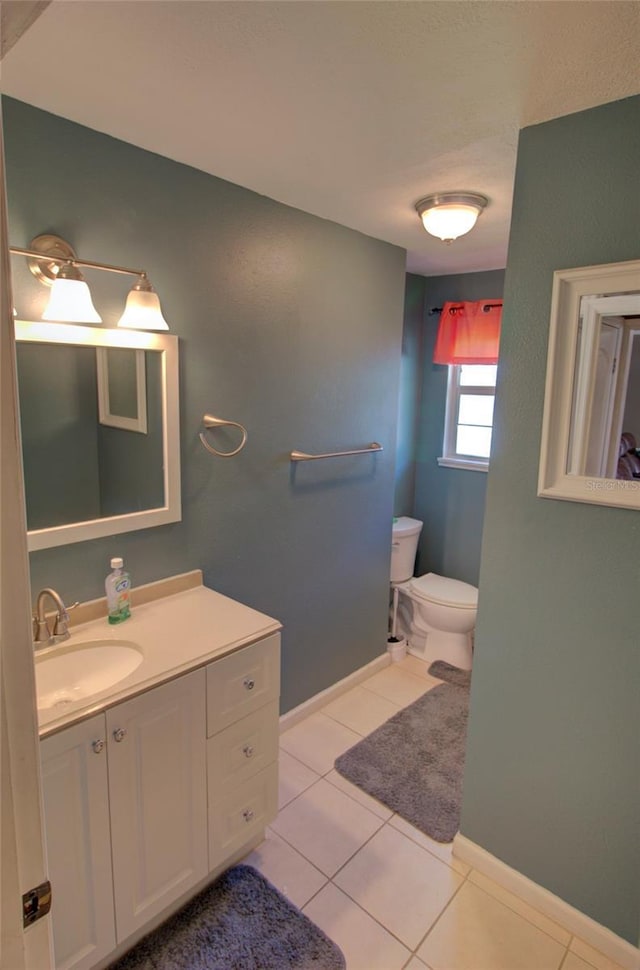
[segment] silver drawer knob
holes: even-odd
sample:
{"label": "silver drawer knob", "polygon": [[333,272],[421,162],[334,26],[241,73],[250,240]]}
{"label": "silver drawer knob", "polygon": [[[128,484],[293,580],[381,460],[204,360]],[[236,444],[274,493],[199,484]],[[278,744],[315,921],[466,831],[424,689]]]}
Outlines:
{"label": "silver drawer knob", "polygon": [[248,744],[242,748],[244,754],[246,758],[250,758],[252,757],[254,753],[254,747]]}
{"label": "silver drawer knob", "polygon": [[94,753],[99,754],[103,749],[105,743],[103,739],[98,739],[93,742],[91,746]]}
{"label": "silver drawer knob", "polygon": [[246,678],[243,683],[244,683],[244,687],[249,691],[253,690],[255,686],[255,681],[251,678]]}
{"label": "silver drawer knob", "polygon": [[113,731],[113,737],[116,742],[122,742],[126,736],[127,733],[125,729],[120,728]]}
{"label": "silver drawer knob", "polygon": [[245,809],[242,814],[245,821],[247,823],[251,822],[254,817],[254,812],[250,809]]}

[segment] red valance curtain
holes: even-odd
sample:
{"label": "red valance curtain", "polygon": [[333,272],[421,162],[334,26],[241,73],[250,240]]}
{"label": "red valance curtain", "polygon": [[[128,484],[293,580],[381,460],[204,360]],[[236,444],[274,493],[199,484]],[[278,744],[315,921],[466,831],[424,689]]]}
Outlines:
{"label": "red valance curtain", "polygon": [[449,302],[444,305],[441,313],[433,360],[437,364],[496,364],[498,360],[499,341],[502,307],[502,300],[483,300],[475,302]]}

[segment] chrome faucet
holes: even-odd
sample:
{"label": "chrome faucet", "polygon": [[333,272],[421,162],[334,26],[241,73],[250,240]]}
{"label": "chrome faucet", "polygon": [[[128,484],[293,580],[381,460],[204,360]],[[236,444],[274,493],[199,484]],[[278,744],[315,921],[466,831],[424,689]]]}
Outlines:
{"label": "chrome faucet", "polygon": [[[68,640],[70,636],[67,624],[69,620],[68,609],[74,608],[79,603],[75,603],[67,609],[60,595],[53,588],[44,588],[38,594],[36,604],[36,612],[33,617],[34,625],[34,647],[49,646]],[[57,609],[54,622],[53,631],[50,630],[45,612],[45,601],[47,597],[51,598],[55,604]]]}

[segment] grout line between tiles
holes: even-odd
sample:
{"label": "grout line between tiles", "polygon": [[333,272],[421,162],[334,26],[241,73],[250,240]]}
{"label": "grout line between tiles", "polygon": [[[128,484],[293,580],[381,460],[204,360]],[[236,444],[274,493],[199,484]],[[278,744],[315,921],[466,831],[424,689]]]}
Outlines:
{"label": "grout line between tiles", "polygon": [[[327,783],[348,797],[353,801],[357,803],[360,807],[365,809],[378,818],[385,824],[391,821],[395,813],[392,813],[388,818],[384,818],[353,795],[332,781],[329,777],[330,772],[328,772],[326,776],[323,776]],[[362,792],[375,801],[378,801],[365,792]],[[339,776],[344,777],[333,766]],[[382,802],[377,802],[384,808],[386,808]],[[348,778],[344,780],[348,782]],[[391,811],[390,809],[386,809],[387,811]]]}
{"label": "grout line between tiles", "polygon": [[[389,818],[383,818],[350,793],[334,783],[328,776],[332,769],[324,775],[320,776],[316,780],[287,802],[279,811],[292,804],[295,800],[303,795],[320,780],[324,780],[334,788],[376,817],[381,822],[381,826],[389,824],[392,829],[409,839],[414,845],[426,852],[434,859],[451,870],[465,880],[472,870],[466,873],[461,872],[448,862],[443,859],[430,849],[414,838],[410,834],[391,825],[394,818],[402,818],[396,813],[392,813]],[[376,831],[380,831],[379,827]]]}
{"label": "grout line between tiles", "polygon": [[406,671],[403,675],[409,677],[421,685],[425,685],[420,694],[412,700],[408,700],[406,704],[398,704],[397,700],[383,693],[381,690],[374,687],[368,687],[366,682],[360,685],[364,689],[398,706],[399,710],[411,705],[411,704],[429,690],[432,688],[428,685],[427,686],[424,679],[412,674]]}
{"label": "grout line between tiles", "polygon": [[[468,873],[462,873],[451,864],[438,855],[431,849],[428,846],[424,845],[410,834],[401,829],[391,826],[396,830],[413,842],[417,846],[427,852],[438,861],[449,868],[465,880],[472,870],[470,866]],[[395,817],[401,819],[406,822],[407,820],[402,817],[399,813],[393,813],[390,819],[386,820],[391,823]],[[440,844],[448,844],[446,843],[437,843]],[[406,823],[410,825],[411,823]]]}
{"label": "grout line between tiles", "polygon": [[[562,943],[523,913],[517,910],[504,900],[494,895],[483,887],[474,882],[470,882],[471,885],[480,890],[495,901],[500,903],[516,915],[519,916],[540,932],[544,934],[559,945],[564,946],[568,949],[571,943],[572,937],[570,933],[570,938],[567,944]],[[565,928],[530,904],[521,899],[524,904],[538,914],[556,925],[561,929],[565,929],[566,934],[570,932]],[[479,871],[472,868],[468,875],[475,871],[480,875]],[[509,893],[509,890],[504,891]]]}
{"label": "grout line between tiles", "polygon": [[373,922],[377,924],[386,934],[400,944],[403,948],[409,952],[408,963],[416,955],[414,951],[391,930],[383,923],[362,906],[358,901],[354,899],[344,889],[333,882],[333,878],[329,881],[335,888],[349,899],[351,903],[355,906]]}
{"label": "grout line between tiles", "polygon": [[367,736],[357,729],[351,724],[349,724],[342,720],[334,714],[329,712],[326,708],[321,708],[319,712],[324,714],[331,719],[341,726],[347,728],[357,734],[358,734],[361,739]]}
{"label": "grout line between tiles", "polygon": [[[598,970],[597,966],[591,962],[588,958],[572,949],[572,943],[576,940],[584,942],[581,937],[580,937],[572,933],[567,948],[567,957],[569,953],[571,953],[588,966],[592,970]],[[615,970],[623,970],[623,968],[604,954],[602,956],[609,960],[615,968]],[[592,946],[591,948],[598,952],[597,948]]]}
{"label": "grout line between tiles", "polygon": [[404,708],[388,698],[382,696],[374,691],[368,691],[376,697],[386,701],[394,706],[395,710],[385,719],[376,726],[364,734],[351,724],[341,720],[335,715],[330,713],[325,709],[321,709],[321,712],[326,714],[326,716],[331,718],[339,724],[358,734],[362,738],[366,738],[384,724],[392,717]]}
{"label": "grout line between tiles", "polygon": [[306,769],[318,774],[318,772],[314,769],[301,760],[301,758],[296,755],[291,754],[289,751],[280,745],[279,746],[279,754],[283,752],[296,761]]}
{"label": "grout line between tiles", "polygon": [[[375,922],[389,935],[402,945],[405,949],[410,951],[410,959],[417,955],[417,951],[424,941],[431,930],[451,901],[459,891],[466,880],[466,876],[461,876],[462,882],[456,890],[451,898],[444,906],[425,935],[418,943],[414,950],[394,932],[366,909],[355,899],[351,896],[347,890],[334,882],[335,878],[357,853],[355,853],[333,875],[329,881],[341,892],[345,895],[360,909],[371,919]],[[381,828],[390,823],[386,822],[359,848],[364,848],[364,846],[380,832]]]}
{"label": "grout line between tiles", "polygon": [[563,970],[561,969],[565,966],[569,953],[569,948],[568,945],[563,956],[560,964],[558,968],[558,970]]}
{"label": "grout line between tiles", "polygon": [[427,931],[421,939],[413,952],[415,956],[421,959],[418,955],[418,951],[424,943],[453,901],[467,882],[469,873],[463,877],[459,872],[462,881],[460,884],[438,914]]}
{"label": "grout line between tiles", "polygon": [[[403,817],[393,811],[389,818],[384,819],[358,799],[340,786],[335,784],[328,776],[335,767],[335,764],[329,771],[321,775],[309,785],[286,803],[279,811],[290,805],[298,798],[316,784],[318,780],[324,779],[329,784],[360,806],[374,815],[384,824],[390,824],[396,816],[401,819]],[[429,853],[430,856],[442,864],[446,866],[465,880],[472,870],[463,874],[450,863],[443,859],[429,848],[428,846],[424,845],[410,834],[404,831],[391,826],[396,831],[403,835],[419,848]],[[380,805],[384,804],[380,801]]]}

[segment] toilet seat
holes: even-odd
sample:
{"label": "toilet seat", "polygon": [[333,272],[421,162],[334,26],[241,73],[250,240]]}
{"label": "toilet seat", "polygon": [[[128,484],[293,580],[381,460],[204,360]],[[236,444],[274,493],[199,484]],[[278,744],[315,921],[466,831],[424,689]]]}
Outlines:
{"label": "toilet seat", "polygon": [[423,576],[411,579],[408,585],[412,593],[419,599],[439,605],[462,609],[477,610],[478,591],[476,587],[458,580],[440,576],[433,573],[428,573]]}

